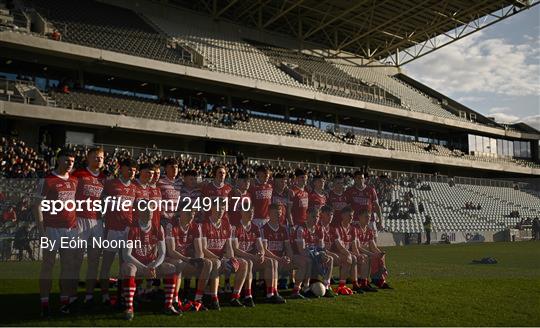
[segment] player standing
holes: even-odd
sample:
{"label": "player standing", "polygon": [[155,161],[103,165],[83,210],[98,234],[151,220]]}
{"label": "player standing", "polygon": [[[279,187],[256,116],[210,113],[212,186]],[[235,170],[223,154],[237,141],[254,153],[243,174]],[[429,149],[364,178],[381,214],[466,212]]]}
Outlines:
{"label": "player standing", "polygon": [[75,201],[77,186],[77,180],[70,176],[75,160],[75,154],[65,149],[59,152],[57,156],[57,167],[40,181],[36,195],[37,200],[33,208],[38,230],[42,237],[47,237],[49,243],[54,242],[54,247],[43,249],[39,286],[41,301],[41,316],[49,316],[49,297],[52,285],[52,277],[56,254],[60,253],[60,289],[61,313],[70,314],[70,304],[76,300],[76,292],[73,288],[74,270],[77,250],[60,248],[61,237],[74,238],[78,236],[76,213],[65,209],[53,215],[50,211],[42,211],[41,200]]}
{"label": "player standing", "polygon": [[274,204],[278,204],[281,208],[281,214],[279,222],[281,226],[287,223],[286,217],[287,211],[288,198],[287,179],[282,173],[278,173],[273,176],[273,187],[271,203]]}
{"label": "player standing", "polygon": [[327,197],[326,193],[324,189],[326,180],[322,175],[317,175],[313,177],[312,183],[313,187],[311,192],[309,194],[309,208],[315,208],[319,209],[327,203]]}
{"label": "player standing", "polygon": [[[103,222],[101,215],[98,211],[93,211],[86,206],[83,206],[82,211],[77,212],[77,222],[79,238],[86,241],[89,241],[87,249],[87,265],[85,306],[89,306],[93,305],[94,288],[96,284],[101,253],[101,250],[93,246],[92,238],[104,238],[104,233]],[[88,150],[86,158],[87,166],[74,171],[72,177],[76,178],[78,183],[76,197],[77,200],[85,200],[89,199],[91,202],[101,200],[104,184],[106,177],[102,171],[104,160],[104,149],[99,147]],[[80,272],[80,268],[83,260],[84,253],[84,249],[80,249],[78,254],[75,272]],[[75,281],[76,285],[79,282]]]}
{"label": "player standing", "polygon": [[366,212],[368,213],[368,217],[371,216],[372,208],[372,204],[374,203],[373,194],[372,190],[366,184],[366,176],[363,172],[359,171],[355,171],[353,175],[354,180],[354,184],[345,191],[345,196],[349,205],[351,206],[354,212],[353,225],[358,226],[359,222],[359,217],[360,213]]}
{"label": "player standing", "polygon": [[305,188],[307,180],[306,172],[298,168],[295,172],[295,178],[292,186],[289,190],[287,212],[287,219],[289,227],[291,234],[294,229],[299,226],[304,225],[307,219],[307,212],[308,208],[309,196]]}
{"label": "player standing", "polygon": [[178,162],[175,158],[170,158],[165,160],[164,165],[165,175],[158,180],[157,185],[160,189],[161,195],[164,202],[161,212],[161,225],[165,227],[167,223],[176,221],[178,214],[174,211],[177,208],[178,202],[181,196],[181,185],[177,178],[179,167]]}
{"label": "player standing", "polygon": [[257,227],[261,228],[268,220],[268,206],[270,205],[272,196],[272,191],[273,187],[268,181],[270,177],[270,170],[266,166],[262,165],[256,168],[256,177],[254,181],[251,185],[249,189],[249,193],[253,202],[254,208],[254,217],[253,222]]}
{"label": "player standing", "polygon": [[341,216],[341,211],[344,207],[348,205],[347,197],[344,193],[345,189],[344,188],[344,177],[341,175],[336,175],[333,179],[332,183],[332,187],[328,194],[328,199],[327,204],[331,206],[334,210],[334,219],[339,223]]}
{"label": "player standing", "polygon": [[[124,159],[120,164],[120,170],[119,177],[105,182],[104,188],[102,196],[107,207],[105,215],[105,236],[108,241],[121,241],[126,240],[129,228],[133,222],[133,209],[136,192],[136,188],[132,181],[137,170],[137,166],[136,162],[130,159]],[[100,283],[102,294],[102,303],[110,303],[109,286],[110,270],[116,256],[118,249],[114,248],[104,248],[100,277]],[[115,201],[125,205],[126,210],[118,210],[107,204],[107,199]],[[119,254],[120,266],[122,261],[122,253]]]}
{"label": "player standing", "polygon": [[[241,218],[242,206],[242,202],[247,202],[251,203],[251,197],[248,191],[250,187],[250,181],[249,177],[245,174],[239,174],[236,180],[236,187],[231,191],[230,196],[228,213],[230,221],[231,226],[235,226],[240,224]],[[238,203],[235,199],[231,198],[234,197],[238,199]]]}

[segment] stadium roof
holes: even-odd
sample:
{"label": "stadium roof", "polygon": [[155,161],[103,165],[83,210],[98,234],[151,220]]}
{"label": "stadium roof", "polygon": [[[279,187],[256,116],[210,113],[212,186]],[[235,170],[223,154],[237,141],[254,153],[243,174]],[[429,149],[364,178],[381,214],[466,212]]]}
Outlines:
{"label": "stadium roof", "polygon": [[474,1],[462,0],[332,0],[162,0],[161,1],[207,14],[216,19],[224,19],[257,29],[271,31],[293,36],[300,41],[317,43],[335,51],[326,55],[335,55],[345,53],[368,59],[365,63],[380,61],[398,66],[404,64],[515,14],[538,4],[540,0],[480,0]]}

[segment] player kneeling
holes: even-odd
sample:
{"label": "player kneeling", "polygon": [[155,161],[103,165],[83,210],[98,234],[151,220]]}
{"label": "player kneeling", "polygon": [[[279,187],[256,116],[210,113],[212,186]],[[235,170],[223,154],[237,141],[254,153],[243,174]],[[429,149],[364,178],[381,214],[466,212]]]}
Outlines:
{"label": "player kneeling", "polygon": [[176,277],[175,266],[164,262],[166,251],[163,229],[159,226],[152,224],[152,210],[138,211],[138,222],[133,226],[129,228],[127,240],[133,243],[133,248],[127,247],[123,249],[124,261],[121,267],[121,272],[123,279],[123,295],[126,303],[125,318],[128,320],[132,320],[134,316],[133,300],[136,289],[136,278],[143,278],[152,279],[163,276],[165,284],[165,304],[164,313],[170,315],[182,315],[172,305]]}
{"label": "player kneeling", "polygon": [[211,210],[208,219],[201,225],[202,237],[202,246],[204,256],[212,261],[212,269],[210,277],[209,291],[211,298],[211,303],[206,307],[210,309],[220,310],[220,305],[218,296],[219,280],[220,273],[235,273],[234,286],[233,292],[231,296],[230,305],[236,307],[241,307],[245,306],[240,301],[240,293],[244,284],[247,275],[248,265],[244,259],[236,258],[231,243],[231,227],[223,207],[217,207],[213,206]]}
{"label": "player kneeling", "polygon": [[[165,262],[169,263],[175,266],[178,276],[177,283],[180,284],[182,277],[187,278],[195,277],[198,279],[194,301],[183,305],[178,301],[178,307],[183,311],[199,311],[206,310],[202,303],[202,299],[205,288],[209,280],[213,265],[211,260],[204,258],[202,247],[201,230],[200,226],[194,222],[195,211],[182,211],[176,222],[171,222],[166,225],[166,257]],[[178,298],[178,288],[175,288],[174,300]]]}
{"label": "player kneeling", "polygon": [[253,221],[253,209],[252,208],[241,212],[241,218],[239,224],[233,227],[233,249],[236,255],[246,260],[248,265],[248,270],[244,289],[245,297],[243,302],[244,306],[253,307],[254,305],[251,289],[254,272],[262,272],[266,286],[266,301],[270,303],[281,304],[286,302],[277,292],[277,281],[275,278],[276,269],[278,265],[276,260],[270,257],[266,257],[259,228]]}

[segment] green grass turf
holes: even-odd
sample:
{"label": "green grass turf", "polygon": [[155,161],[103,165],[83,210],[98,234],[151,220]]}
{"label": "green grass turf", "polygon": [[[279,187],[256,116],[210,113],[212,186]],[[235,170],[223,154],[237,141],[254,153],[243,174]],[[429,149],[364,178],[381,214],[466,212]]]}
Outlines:
{"label": "green grass turf", "polygon": [[[34,326],[38,325],[57,326],[73,325],[80,326],[175,326],[540,326],[540,242],[523,242],[519,243],[496,243],[394,247],[387,248],[390,282],[396,290],[383,290],[375,293],[330,299],[315,299],[308,301],[290,300],[284,305],[257,304],[255,309],[242,309],[223,307],[221,312],[188,313],[179,319],[155,314],[161,304],[144,304],[131,323],[123,321],[120,313],[103,311],[75,314],[69,317],[54,317],[46,321],[39,318],[39,307],[38,284],[36,280],[17,279],[13,277],[28,277],[38,273],[39,263],[0,263],[0,325],[15,325]],[[478,259],[487,256],[496,257],[500,262],[495,265],[470,265],[471,259]],[[54,293],[51,307],[56,308],[58,295]]]}

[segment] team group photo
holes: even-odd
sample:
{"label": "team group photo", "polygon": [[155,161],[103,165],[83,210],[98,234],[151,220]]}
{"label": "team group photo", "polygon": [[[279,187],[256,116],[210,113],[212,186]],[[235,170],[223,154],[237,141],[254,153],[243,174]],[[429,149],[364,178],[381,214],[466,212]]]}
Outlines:
{"label": "team group photo", "polygon": [[487,1],[201,0],[0,0],[0,308],[0,326],[195,326],[199,327],[400,326],[539,326],[540,256],[540,39],[540,0]]}

